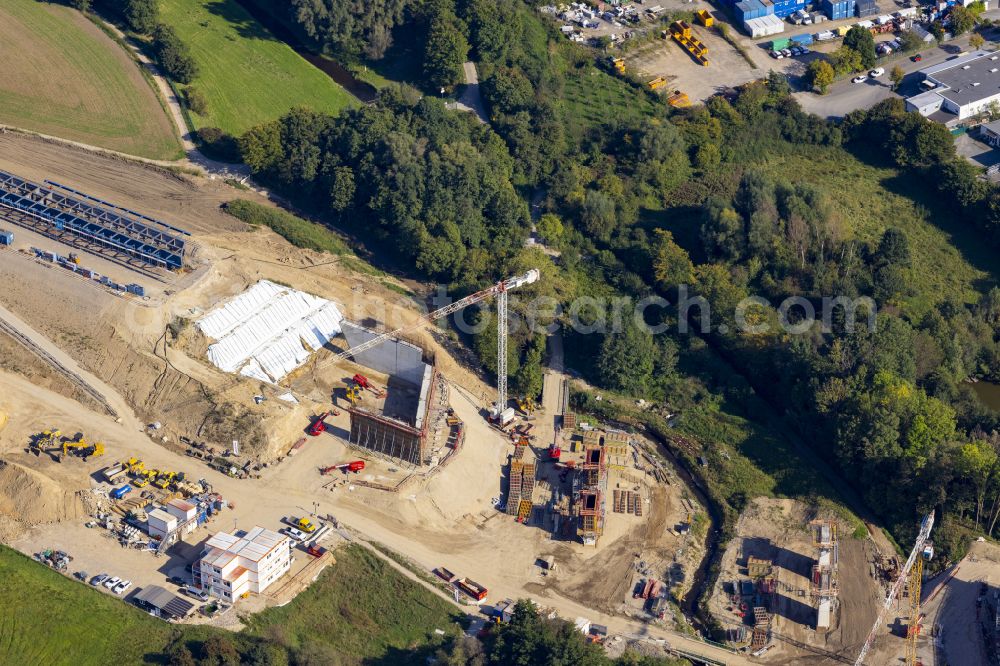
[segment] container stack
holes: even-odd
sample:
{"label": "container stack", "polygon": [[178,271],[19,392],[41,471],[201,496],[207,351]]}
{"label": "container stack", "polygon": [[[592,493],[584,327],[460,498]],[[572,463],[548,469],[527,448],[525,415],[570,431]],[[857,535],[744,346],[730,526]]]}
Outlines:
{"label": "container stack", "polygon": [[876,0],[857,0],[856,10],[857,16],[862,18],[870,16],[875,16],[879,14],[879,9]]}
{"label": "container stack", "polygon": [[791,42],[799,46],[807,46],[813,44],[814,39],[812,34],[806,33],[807,34],[802,34],[791,37]]}
{"label": "container stack", "polygon": [[854,15],[856,7],[856,0],[821,0],[820,6],[823,12],[832,20],[846,19]]}
{"label": "container stack", "polygon": [[800,10],[804,10],[807,3],[805,0],[775,0],[773,13],[780,18],[784,18]]}

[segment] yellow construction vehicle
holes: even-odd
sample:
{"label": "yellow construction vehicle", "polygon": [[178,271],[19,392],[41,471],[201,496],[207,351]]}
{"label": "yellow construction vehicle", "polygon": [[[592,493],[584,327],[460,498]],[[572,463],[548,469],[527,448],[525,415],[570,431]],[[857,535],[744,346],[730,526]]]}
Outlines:
{"label": "yellow construction vehicle", "polygon": [[176,475],[176,472],[162,471],[153,483],[155,486],[161,489],[167,489]]}
{"label": "yellow construction vehicle", "polygon": [[144,476],[137,478],[132,482],[132,485],[138,488],[144,488],[149,484],[149,480]]}
{"label": "yellow construction vehicle", "polygon": [[360,386],[352,385],[346,389],[346,397],[352,405],[356,405],[362,394],[363,390]]}
{"label": "yellow construction vehicle", "polygon": [[623,58],[611,58],[611,62],[616,71],[620,74],[625,74],[626,70],[625,62]]}
{"label": "yellow construction vehicle", "polygon": [[61,432],[57,429],[49,429],[41,432],[34,437],[31,442],[31,450],[37,455],[49,448],[55,446],[57,441],[61,436]]}
{"label": "yellow construction vehicle", "polygon": [[529,396],[527,397],[520,397],[516,398],[516,403],[520,411],[528,415],[529,415],[535,410],[536,406],[534,400]]}
{"label": "yellow construction vehicle", "polygon": [[128,473],[133,476],[138,476],[142,474],[144,469],[144,465],[143,461],[131,456],[128,460],[121,463],[126,469]]}
{"label": "yellow construction vehicle", "polygon": [[93,444],[88,443],[82,436],[75,440],[62,442],[62,452],[63,458],[72,452],[85,460],[93,456],[100,456],[104,454],[104,448],[103,443],[98,442]]}

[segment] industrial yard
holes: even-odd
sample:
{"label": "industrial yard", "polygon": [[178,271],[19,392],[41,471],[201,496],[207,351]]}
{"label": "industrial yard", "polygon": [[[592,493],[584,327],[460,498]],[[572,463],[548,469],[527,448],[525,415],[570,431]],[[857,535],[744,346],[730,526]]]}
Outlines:
{"label": "industrial yard", "polygon": [[[419,323],[419,311],[376,278],[289,247],[268,232],[254,231],[218,211],[225,188],[11,134],[4,135],[0,170],[38,187],[19,186],[37,202],[53,202],[43,183],[51,178],[103,208],[176,228],[191,249],[178,268],[156,264],[156,256],[123,256],[46,233],[35,207],[32,220],[5,219],[15,241],[0,250],[0,270],[11,278],[4,300],[5,322],[19,337],[2,339],[7,347],[54,354],[4,365],[40,379],[33,387],[16,374],[0,373],[6,427],[0,431],[2,538],[27,554],[65,552],[71,569],[128,582],[120,594],[130,600],[148,585],[170,588],[135,601],[158,604],[198,583],[211,546],[283,539],[293,548],[288,567],[270,590],[207,601],[212,613],[190,611],[192,618],[238,627],[232,604],[252,610],[282,603],[336,556],[324,554],[358,533],[405,554],[426,569],[443,568],[482,587],[470,602],[493,603],[505,597],[535,597],[568,615],[619,616],[672,629],[681,619],[667,598],[683,596],[702,557],[704,535],[690,530],[698,506],[650,441],[576,420],[565,408],[566,378],[552,374],[544,404],[511,409],[492,424],[484,416],[489,388],[419,329],[346,360],[337,355],[379,335],[373,328]],[[270,332],[299,320],[317,336],[311,355]],[[121,283],[149,285],[142,295],[110,287],[79,267]],[[44,306],[34,294],[43,282],[49,295]],[[85,159],[100,169],[73,169]],[[56,256],[41,256],[29,248],[39,246]],[[385,302],[400,304],[385,314]]]}

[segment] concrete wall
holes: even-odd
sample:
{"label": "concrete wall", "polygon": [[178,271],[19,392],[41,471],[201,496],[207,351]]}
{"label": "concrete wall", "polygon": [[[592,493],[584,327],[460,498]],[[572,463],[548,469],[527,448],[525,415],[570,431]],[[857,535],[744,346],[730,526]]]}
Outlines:
{"label": "concrete wall", "polygon": [[[424,378],[426,365],[422,362],[423,352],[419,347],[403,341],[390,339],[375,347],[359,354],[354,360],[358,363],[411,384],[417,387],[421,386]],[[351,322],[344,320],[341,325],[349,347],[353,347],[376,337],[377,333]]]}
{"label": "concrete wall", "polygon": [[422,465],[426,456],[419,432],[402,424],[398,425],[356,409],[350,409],[351,428],[349,439],[350,444],[367,449],[383,456],[418,466]]}

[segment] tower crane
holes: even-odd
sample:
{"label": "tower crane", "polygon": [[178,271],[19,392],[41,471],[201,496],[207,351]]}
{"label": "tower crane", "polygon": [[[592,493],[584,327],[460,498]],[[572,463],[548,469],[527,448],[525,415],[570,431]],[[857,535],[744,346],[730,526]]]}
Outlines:
{"label": "tower crane", "polygon": [[530,269],[524,274],[502,280],[484,290],[472,294],[422,317],[416,322],[379,335],[338,354],[326,362],[330,363],[344,359],[349,356],[355,356],[379,345],[389,339],[422,326],[429,321],[440,319],[471,305],[485,300],[492,296],[497,295],[498,335],[497,383],[498,399],[492,414],[498,418],[507,405],[507,364],[508,308],[507,293],[512,289],[536,282],[540,276],[539,269]]}
{"label": "tower crane", "polygon": [[910,599],[911,611],[907,634],[906,665],[913,666],[916,662],[916,639],[919,632],[920,610],[920,591],[924,561],[933,557],[933,545],[928,539],[934,524],[934,515],[933,511],[923,517],[918,535],[913,548],[897,578],[886,597],[873,626],[855,662],[855,666],[861,666],[872,646],[875,636],[885,619],[886,614],[906,582],[910,580]]}

